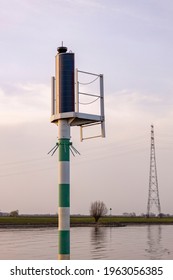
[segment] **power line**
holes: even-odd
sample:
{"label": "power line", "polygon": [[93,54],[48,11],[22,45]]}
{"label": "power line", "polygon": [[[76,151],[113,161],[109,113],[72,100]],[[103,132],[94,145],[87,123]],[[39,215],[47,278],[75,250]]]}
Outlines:
{"label": "power line", "polygon": [[0,178],[5,177],[9,177],[15,175],[21,175],[34,173],[45,170],[49,170],[56,169],[56,167],[50,167],[52,168],[48,167],[50,168],[44,168],[28,171],[19,172],[13,173],[9,173],[2,175],[0,175]]}
{"label": "power line", "polygon": [[36,158],[25,160],[19,161],[15,161],[3,163],[0,163],[0,166],[15,165],[19,165],[25,163],[23,164],[36,161],[46,160],[50,158],[46,157],[42,157],[40,158]]}

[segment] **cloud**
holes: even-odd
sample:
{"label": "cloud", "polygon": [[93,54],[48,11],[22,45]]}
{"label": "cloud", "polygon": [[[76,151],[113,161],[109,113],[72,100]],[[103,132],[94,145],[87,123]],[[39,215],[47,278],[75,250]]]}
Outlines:
{"label": "cloud", "polygon": [[43,118],[47,118],[50,114],[50,90],[48,86],[44,84],[34,84],[29,83],[25,84],[16,84],[11,86],[4,89],[0,88],[0,124],[4,125],[7,124],[15,124],[29,122],[37,121]]}
{"label": "cloud", "polygon": [[71,3],[71,4],[88,8],[94,8],[96,9],[101,8],[105,8],[106,6],[102,3],[100,1],[94,0],[86,0],[88,1],[82,0],[66,0],[67,3]]}
{"label": "cloud", "polygon": [[113,94],[106,96],[105,101],[106,99],[106,111],[112,115],[117,116],[117,117],[122,119],[127,117],[134,120],[137,118],[143,118],[147,119],[151,117],[155,119],[159,118],[163,116],[168,116],[171,111],[172,113],[173,103],[168,100],[166,96],[157,95],[149,92],[144,92],[124,89]]}
{"label": "cloud", "polygon": [[[135,90],[123,89],[122,91],[117,91],[113,94],[105,94],[105,111],[106,119],[112,126],[117,122],[121,122],[125,123],[133,120],[136,123],[150,121],[150,122],[163,120],[169,122],[173,114],[173,101],[164,95],[157,95],[150,92]],[[50,86],[42,83],[18,83],[11,85],[7,85],[0,89],[0,125],[11,124],[18,124],[28,122],[36,122],[50,117]],[[81,111],[93,114],[99,114],[99,99],[95,102],[87,105],[80,105]],[[90,103],[94,99],[89,98],[83,101]]]}

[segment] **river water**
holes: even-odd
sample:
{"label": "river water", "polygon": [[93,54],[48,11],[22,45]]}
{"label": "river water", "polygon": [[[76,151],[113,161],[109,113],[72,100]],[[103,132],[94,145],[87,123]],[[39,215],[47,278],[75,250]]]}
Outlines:
{"label": "river water", "polygon": [[[114,260],[136,260],[134,259],[143,260],[163,260],[173,260],[173,225],[147,225],[141,226],[114,227],[75,227],[71,228],[71,259],[78,260],[90,260],[94,259],[97,260],[101,259]],[[58,245],[58,232],[56,228],[28,229],[0,229],[0,260],[28,260],[57,259]]]}

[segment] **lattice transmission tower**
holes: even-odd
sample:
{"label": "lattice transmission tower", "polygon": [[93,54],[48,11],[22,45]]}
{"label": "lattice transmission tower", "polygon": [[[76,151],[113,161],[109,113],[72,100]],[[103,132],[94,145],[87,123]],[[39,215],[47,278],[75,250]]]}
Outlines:
{"label": "lattice transmission tower", "polygon": [[155,150],[154,131],[154,127],[155,126],[151,125],[151,139],[150,158],[150,164],[149,183],[149,187],[148,198],[147,211],[147,215],[148,217],[151,216],[151,210],[154,205],[157,210],[158,212],[158,216],[162,215],[161,214],[161,208],[159,196],[158,182],[157,175],[156,161]]}

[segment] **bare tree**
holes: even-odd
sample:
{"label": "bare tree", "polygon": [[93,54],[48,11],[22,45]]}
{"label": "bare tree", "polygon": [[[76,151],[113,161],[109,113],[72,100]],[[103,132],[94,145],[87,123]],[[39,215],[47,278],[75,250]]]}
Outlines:
{"label": "bare tree", "polygon": [[100,218],[106,215],[108,210],[107,209],[106,204],[105,206],[104,202],[100,201],[96,201],[91,203],[90,211],[90,215],[94,217],[96,224]]}
{"label": "bare tree", "polygon": [[17,217],[19,214],[19,210],[13,210],[15,211],[11,211],[9,215],[11,216],[9,217]]}

